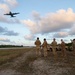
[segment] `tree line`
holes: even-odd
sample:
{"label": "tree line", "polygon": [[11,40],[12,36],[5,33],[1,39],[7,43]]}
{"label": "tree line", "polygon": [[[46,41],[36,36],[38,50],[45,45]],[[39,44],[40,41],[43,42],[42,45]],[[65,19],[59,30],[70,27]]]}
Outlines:
{"label": "tree line", "polygon": [[16,47],[23,47],[23,45],[0,45],[0,48],[5,48]]}

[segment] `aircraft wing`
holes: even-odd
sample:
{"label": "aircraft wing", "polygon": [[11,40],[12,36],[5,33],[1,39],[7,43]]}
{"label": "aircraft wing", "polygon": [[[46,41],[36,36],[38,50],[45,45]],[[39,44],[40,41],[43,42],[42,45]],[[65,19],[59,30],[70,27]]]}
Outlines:
{"label": "aircraft wing", "polygon": [[11,13],[14,15],[18,14],[20,13]]}
{"label": "aircraft wing", "polygon": [[3,14],[6,15],[11,15],[9,14]]}

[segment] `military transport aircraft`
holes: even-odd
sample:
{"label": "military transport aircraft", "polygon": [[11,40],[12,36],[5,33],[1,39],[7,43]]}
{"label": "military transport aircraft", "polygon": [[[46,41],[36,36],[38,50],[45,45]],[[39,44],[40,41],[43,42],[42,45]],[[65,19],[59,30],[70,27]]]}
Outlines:
{"label": "military transport aircraft", "polygon": [[10,11],[10,12],[3,15],[8,15],[12,17],[16,17],[17,16],[13,16],[18,14],[20,13],[13,13]]}

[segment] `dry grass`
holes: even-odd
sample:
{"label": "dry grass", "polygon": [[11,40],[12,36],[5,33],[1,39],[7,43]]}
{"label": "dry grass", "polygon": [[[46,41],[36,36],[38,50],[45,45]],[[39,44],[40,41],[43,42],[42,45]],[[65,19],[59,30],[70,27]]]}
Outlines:
{"label": "dry grass", "polygon": [[32,55],[28,56],[27,58],[16,70],[19,72],[29,74],[27,73],[31,74],[33,71],[33,70],[32,66],[31,66],[34,61],[38,59],[37,58],[36,56],[30,56]]}
{"label": "dry grass", "polygon": [[[15,70],[14,75],[75,75],[75,56],[73,55],[73,51],[71,52],[67,51],[67,55],[64,59],[63,56],[62,58],[61,51],[58,51],[57,53],[58,55],[56,61],[53,54],[54,53],[49,51],[48,54],[48,56],[46,57],[42,57],[40,56],[36,57],[35,50],[35,48],[24,48],[26,49],[21,49],[17,50],[19,49],[11,50],[6,50],[2,51],[1,49],[0,54],[0,62],[2,62],[0,65],[0,67],[2,63],[3,64],[7,62],[9,62],[10,66],[9,64],[9,68],[7,64],[7,66],[8,70],[7,69],[3,68],[0,74],[2,75],[1,73],[3,73],[3,75],[4,75],[4,73],[8,75],[10,75],[10,74],[12,75],[12,72]],[[8,73],[8,72],[9,71],[12,70],[9,74]],[[19,58],[18,60],[16,59],[18,56]],[[13,63],[12,59],[13,60],[15,61]],[[16,66],[14,66],[15,64],[16,61]],[[12,62],[11,64],[10,61],[12,61]],[[18,73],[20,74],[17,74]]]}
{"label": "dry grass", "polygon": [[0,50],[0,65],[2,65],[13,60],[14,59],[21,56],[22,55],[26,52],[30,50],[29,48],[24,48],[26,49],[15,49],[11,50],[13,49],[4,50]]}

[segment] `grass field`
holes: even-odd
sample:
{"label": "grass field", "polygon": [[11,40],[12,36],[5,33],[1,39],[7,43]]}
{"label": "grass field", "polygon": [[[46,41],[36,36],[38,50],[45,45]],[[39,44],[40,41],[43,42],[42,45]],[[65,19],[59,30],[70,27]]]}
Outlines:
{"label": "grass field", "polygon": [[26,52],[30,50],[29,48],[24,48],[26,49],[12,49],[4,50],[0,50],[0,65],[5,64],[7,62],[9,62],[16,58],[21,56],[22,55]]}
{"label": "grass field", "polygon": [[37,58],[35,51],[37,49],[33,48],[24,48],[22,49],[12,49],[4,50],[0,50],[0,75],[75,75],[75,56],[73,55],[73,51],[69,52],[71,51],[67,51],[66,53],[67,55],[64,59],[61,55],[61,51],[57,51],[58,56],[56,60],[54,57],[53,52],[49,51],[48,52],[48,56],[46,57],[38,56]]}

